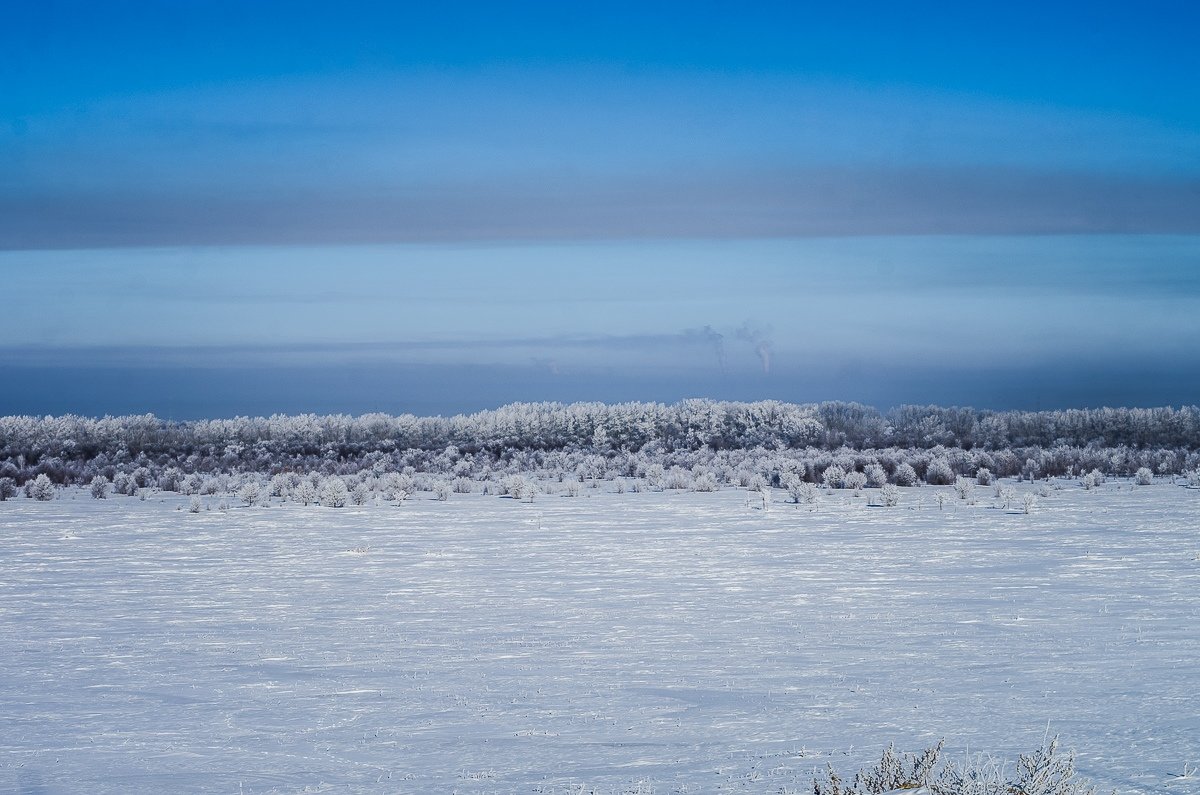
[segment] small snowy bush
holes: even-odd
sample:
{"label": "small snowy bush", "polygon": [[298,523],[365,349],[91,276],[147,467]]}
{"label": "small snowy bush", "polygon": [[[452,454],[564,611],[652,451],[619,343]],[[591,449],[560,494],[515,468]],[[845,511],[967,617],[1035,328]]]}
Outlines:
{"label": "small snowy bush", "polygon": [[866,486],[873,488],[880,488],[888,483],[886,471],[883,466],[876,462],[867,465],[864,469],[864,474],[866,478]]}
{"label": "small snowy bush", "polygon": [[719,487],[717,479],[713,472],[705,471],[695,477],[693,484],[693,489],[697,492],[713,492],[717,491]]}
{"label": "small snowy bush", "polygon": [[1095,472],[1086,473],[1081,480],[1081,484],[1085,489],[1089,491],[1095,488],[1098,484],[1099,480]]}
{"label": "small snowy bush", "polygon": [[688,472],[677,466],[673,466],[665,475],[663,479],[663,487],[668,490],[685,490],[691,488],[691,477]]}
{"label": "small snowy bush", "polygon": [[293,500],[300,503],[305,506],[309,505],[317,500],[317,490],[309,479],[303,479],[294,488],[291,495]]}
{"label": "small snowy bush", "polygon": [[845,480],[846,474],[845,470],[841,467],[837,465],[832,465],[826,468],[822,476],[822,480],[827,489],[838,489],[842,488]]}
{"label": "small snowy bush", "polygon": [[566,483],[564,491],[566,497],[577,497],[581,491],[581,483],[577,480],[573,480]]}
{"label": "small snowy bush", "polygon": [[1135,483],[1140,486],[1147,486],[1152,484],[1153,480],[1153,471],[1147,467],[1141,467],[1136,471],[1135,478]]}
{"label": "small snowy bush", "polygon": [[864,473],[856,471],[852,471],[847,473],[843,480],[843,486],[848,489],[853,489],[856,494],[860,493],[862,489],[866,486],[867,478]]}
{"label": "small snowy bush", "polygon": [[1187,485],[1191,488],[1200,488],[1200,469],[1187,472]]}
{"label": "small snowy bush", "polygon": [[338,477],[329,477],[322,482],[318,492],[321,506],[338,508],[345,507],[349,498],[348,490],[344,481]]}
{"label": "small snowy bush", "polygon": [[238,497],[245,506],[253,506],[259,501],[261,494],[261,488],[258,482],[253,479],[244,483],[238,491]]}
{"label": "small snowy bush", "polygon": [[28,497],[40,501],[48,501],[53,499],[55,494],[55,486],[48,476],[44,472],[32,480],[27,482],[25,486],[25,492]]}
{"label": "small snowy bush", "polygon": [[457,477],[453,483],[453,492],[460,494],[469,494],[473,492],[474,484],[470,478],[464,477]]}
{"label": "small snowy bush", "polygon": [[202,508],[200,497],[197,495],[192,495],[189,506],[189,512],[194,513],[199,513]]}
{"label": "small snowy bush", "polygon": [[350,500],[354,505],[359,506],[365,505],[371,499],[371,491],[367,484],[359,482],[350,491]]}
{"label": "small snowy bush", "polygon": [[894,476],[894,481],[896,485],[904,487],[911,487],[917,485],[918,479],[915,469],[909,463],[901,463],[896,469]]}
{"label": "small snowy bush", "polygon": [[122,472],[116,474],[113,479],[113,487],[116,493],[124,495],[131,496],[135,494],[137,489],[137,485],[133,478],[127,473]]}
{"label": "small snowy bush", "polygon": [[108,495],[111,485],[108,479],[102,475],[97,475],[92,480],[90,484],[90,493],[93,499],[106,499]]}
{"label": "small snowy bush", "polygon": [[888,483],[883,485],[880,491],[880,497],[884,506],[891,507],[898,505],[900,498],[900,491],[898,487],[892,484]]}
{"label": "small snowy bush", "polygon": [[942,742],[918,754],[898,754],[891,745],[885,750],[881,760],[873,768],[860,770],[847,786],[830,766],[822,779],[814,779],[813,795],[879,795],[883,793],[924,788],[932,795],[1095,795],[1095,787],[1076,777],[1073,754],[1059,752],[1058,739],[1054,739],[1033,753],[1020,755],[1010,777],[1003,774],[1008,767],[982,757],[959,764],[948,762],[939,768]]}
{"label": "small snowy bush", "polygon": [[1037,496],[1031,492],[1027,492],[1022,499],[1023,512],[1026,514],[1032,513],[1037,504]]}
{"label": "small snowy bush", "polygon": [[955,475],[950,465],[945,459],[937,458],[930,462],[927,468],[925,478],[926,483],[933,485],[949,485],[955,482]]}
{"label": "small snowy bush", "polygon": [[971,479],[962,476],[958,476],[954,483],[954,491],[960,499],[970,503],[973,497],[975,484]]}
{"label": "small snowy bush", "polygon": [[16,495],[18,490],[15,480],[9,477],[0,477],[0,501],[4,501],[10,499]]}
{"label": "small snowy bush", "polygon": [[992,485],[995,479],[990,470],[984,467],[980,467],[976,473],[976,481],[979,485],[984,486]]}
{"label": "small snowy bush", "polygon": [[453,490],[451,484],[445,481],[438,481],[433,486],[432,490],[437,501],[448,501]]}

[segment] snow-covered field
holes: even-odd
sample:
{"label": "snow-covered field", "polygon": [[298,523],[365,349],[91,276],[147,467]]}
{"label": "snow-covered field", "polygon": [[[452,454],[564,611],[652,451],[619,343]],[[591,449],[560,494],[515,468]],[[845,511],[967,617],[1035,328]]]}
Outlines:
{"label": "snow-covered field", "polygon": [[74,488],[49,503],[21,498],[0,504],[0,792],[442,792],[809,792],[815,768],[857,769],[890,741],[914,751],[945,736],[950,757],[983,750],[1008,759],[1038,746],[1048,729],[1077,750],[1079,771],[1103,787],[1136,792],[1200,792],[1200,777],[1181,776],[1200,763],[1200,491],[1159,483],[1145,488],[1110,482],[1089,493],[1073,483],[1043,499],[1032,515],[991,507],[991,490],[979,488],[979,505],[933,502],[934,488],[905,489],[897,508],[870,507],[847,491],[824,495],[815,510],[778,502],[760,511],[737,489],[710,494],[585,491],[578,497],[541,496],[533,504],[478,494],[340,509],[293,505],[215,510],[192,514],[178,495],[93,500]]}

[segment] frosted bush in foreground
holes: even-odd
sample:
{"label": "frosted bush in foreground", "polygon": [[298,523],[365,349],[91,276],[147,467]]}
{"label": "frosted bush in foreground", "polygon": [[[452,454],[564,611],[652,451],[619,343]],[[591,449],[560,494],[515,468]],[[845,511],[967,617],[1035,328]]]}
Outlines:
{"label": "frosted bush in foreground", "polygon": [[932,795],[1094,795],[1095,787],[1076,777],[1073,754],[1060,752],[1057,737],[1032,753],[1020,755],[1010,774],[1006,775],[1007,765],[1001,767],[985,757],[960,763],[948,762],[939,768],[939,759],[944,744],[940,742],[918,754],[898,754],[891,745],[885,750],[879,763],[869,769],[860,770],[847,787],[831,766],[826,772],[824,780],[814,779],[813,795],[880,795],[888,792],[926,787]]}
{"label": "frosted bush in foreground", "polygon": [[959,499],[966,501],[970,504],[973,503],[974,483],[971,479],[960,476],[954,481],[954,489]]}
{"label": "frosted bush in foreground", "polygon": [[1135,474],[1135,483],[1140,486],[1144,486],[1151,485],[1153,481],[1153,471],[1146,467],[1140,467]]}
{"label": "frosted bush in foreground", "polygon": [[926,483],[933,485],[949,485],[955,482],[955,475],[947,460],[938,458],[932,461],[927,468],[925,478]]}
{"label": "frosted bush in foreground", "polygon": [[857,494],[867,485],[867,478],[865,474],[857,471],[852,471],[847,474],[843,480],[844,488],[851,489]]}
{"label": "frosted bush in foreground", "polygon": [[915,469],[906,462],[900,464],[896,469],[894,477],[894,481],[897,486],[910,487],[917,485],[918,479]]}
{"label": "frosted bush in foreground", "polygon": [[880,495],[883,505],[887,507],[894,507],[899,504],[900,496],[900,491],[898,487],[892,484],[884,484],[880,491]]}
{"label": "frosted bush in foreground", "polygon": [[261,488],[258,482],[251,480],[242,485],[238,491],[238,497],[246,507],[253,507],[259,500],[261,496]]}
{"label": "frosted bush in foreground", "polygon": [[1200,488],[1200,469],[1195,470],[1187,473],[1187,485],[1191,488]]}
{"label": "frosted bush in foreground", "polygon": [[322,506],[339,508],[345,507],[349,498],[349,493],[344,481],[337,477],[331,477],[324,480],[319,489],[319,498]]}
{"label": "frosted bush in foreground", "polygon": [[26,483],[25,488],[25,492],[28,497],[40,501],[48,501],[53,499],[55,491],[55,487],[53,483],[45,473],[37,475],[37,478]]}
{"label": "frosted bush in foreground", "polygon": [[17,488],[16,483],[12,478],[6,477],[0,477],[0,501],[4,501],[13,498],[17,493]]}
{"label": "frosted bush in foreground", "polygon": [[90,494],[95,499],[106,499],[108,495],[111,485],[108,479],[102,475],[98,475],[92,479],[89,488]]}
{"label": "frosted bush in foreground", "polygon": [[864,474],[866,477],[866,486],[873,488],[881,488],[888,482],[886,470],[878,463],[870,463],[864,469]]}
{"label": "frosted bush in foreground", "polygon": [[705,471],[694,478],[693,485],[693,490],[699,492],[714,492],[718,490],[719,486],[715,475],[711,472]]}
{"label": "frosted bush in foreground", "polygon": [[841,467],[837,465],[831,465],[823,472],[822,479],[825,486],[830,489],[838,489],[843,487],[846,474],[845,470]]}

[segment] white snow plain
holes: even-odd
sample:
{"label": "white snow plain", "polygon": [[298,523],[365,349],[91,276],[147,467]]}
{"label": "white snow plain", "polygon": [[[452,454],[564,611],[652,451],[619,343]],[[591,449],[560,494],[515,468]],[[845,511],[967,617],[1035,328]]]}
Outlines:
{"label": "white snow plain", "polygon": [[811,791],[812,773],[830,763],[846,774],[877,758],[884,744],[915,751],[944,737],[950,759],[983,750],[1007,760],[1038,747],[1048,730],[1077,751],[1077,768],[1105,791],[1199,793],[1200,723],[1200,491],[1163,483],[1135,488],[1124,480],[1087,491],[1070,482],[1028,514],[991,507],[991,489],[979,488],[977,506],[954,499],[939,511],[931,487],[905,489],[898,508],[873,507],[849,492],[825,493],[815,510],[777,501],[763,512],[734,488],[714,493],[610,493],[611,483],[573,497],[541,496],[532,503],[475,494],[337,509],[293,505],[216,510],[187,513],[187,498],[172,494],[91,500],[84,489],[67,489],[52,503],[21,498],[0,504],[0,791],[24,793],[228,792],[566,793]]}

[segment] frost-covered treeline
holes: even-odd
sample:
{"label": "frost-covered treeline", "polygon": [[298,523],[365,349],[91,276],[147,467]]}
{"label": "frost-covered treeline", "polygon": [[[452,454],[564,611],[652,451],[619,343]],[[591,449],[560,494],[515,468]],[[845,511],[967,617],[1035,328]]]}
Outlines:
{"label": "frost-covered treeline", "polygon": [[637,477],[654,487],[711,489],[722,483],[748,485],[758,478],[775,487],[794,482],[855,485],[861,474],[868,486],[953,483],[956,477],[1068,476],[1090,472],[1128,476],[1144,468],[1155,474],[1179,474],[1200,468],[1200,408],[1108,409],[1031,412],[994,412],[960,408],[903,406],[884,413],[856,403],[791,404],[775,401],[748,403],[690,400],[672,405],[645,403],[514,404],[495,410],[451,417],[310,415],[174,422],[149,415],[105,418],[9,416],[0,418],[0,480],[20,487],[42,475],[55,484],[88,483],[101,476],[119,493],[148,487],[194,494],[213,478],[307,473],[378,479],[390,473],[433,476],[448,489],[467,491],[472,483],[521,474],[560,482]]}

